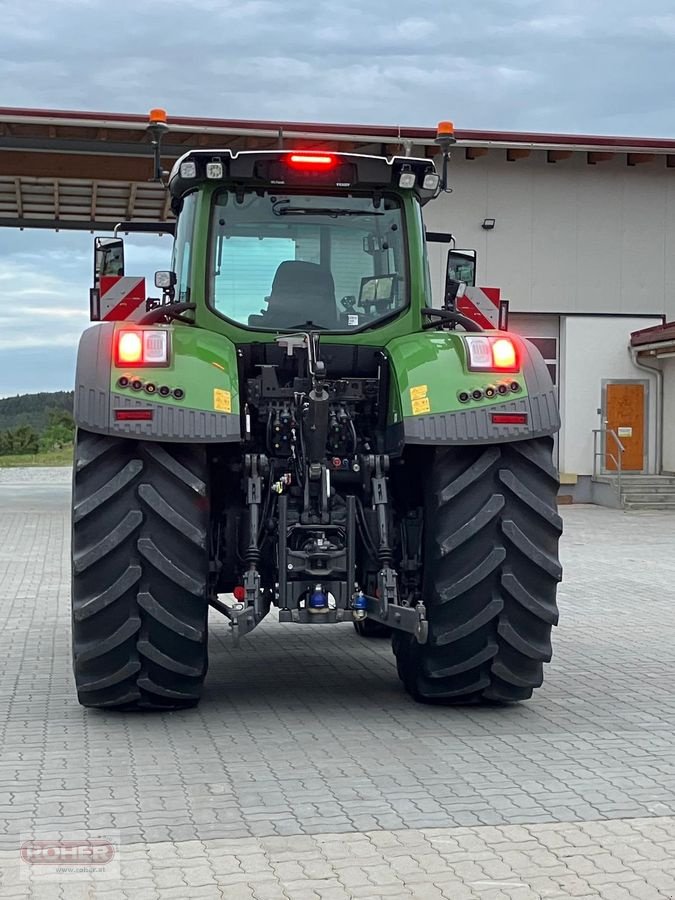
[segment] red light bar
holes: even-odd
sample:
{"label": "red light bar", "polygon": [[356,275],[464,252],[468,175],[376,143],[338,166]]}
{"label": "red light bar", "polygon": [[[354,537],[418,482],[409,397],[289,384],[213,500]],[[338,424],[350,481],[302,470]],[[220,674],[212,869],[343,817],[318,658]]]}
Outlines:
{"label": "red light bar", "polygon": [[336,161],[334,156],[329,154],[295,153],[288,157],[289,164],[294,167],[302,169],[312,169],[328,167],[332,167]]}
{"label": "red light bar", "polygon": [[151,409],[116,409],[114,412],[114,417],[116,421],[147,421],[153,419],[154,411]]}
{"label": "red light bar", "polygon": [[493,424],[508,425],[528,425],[528,417],[527,413],[491,413],[491,420]]}

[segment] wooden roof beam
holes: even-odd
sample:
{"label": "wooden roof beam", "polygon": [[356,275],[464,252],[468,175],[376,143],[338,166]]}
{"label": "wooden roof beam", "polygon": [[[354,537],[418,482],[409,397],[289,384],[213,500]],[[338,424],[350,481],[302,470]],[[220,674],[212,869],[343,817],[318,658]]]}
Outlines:
{"label": "wooden roof beam", "polygon": [[17,215],[19,219],[23,218],[23,204],[21,178],[15,177],[14,182],[15,194],[17,211]]}
{"label": "wooden roof beam", "polygon": [[558,162],[563,161],[570,159],[573,155],[573,151],[565,150],[549,150],[547,153],[547,163],[553,164]]}
{"label": "wooden roof beam", "polygon": [[532,152],[528,149],[520,148],[512,148],[507,150],[506,156],[507,162],[514,162],[523,159],[528,158]]}
{"label": "wooden roof beam", "polygon": [[488,148],[468,147],[465,152],[465,158],[468,160],[474,160],[478,158],[486,156],[488,153]]}
{"label": "wooden roof beam", "polygon": [[603,162],[607,162],[611,160],[615,157],[615,154],[610,152],[587,152],[587,164],[592,165]]}
{"label": "wooden roof beam", "polygon": [[[105,158],[84,154],[45,153],[5,150],[0,153],[0,176],[12,176],[46,178],[98,180],[105,178],[106,181],[127,183],[131,181],[145,182],[152,172],[152,159],[144,157],[132,157],[120,156],[115,158],[113,163],[106,163]],[[170,168],[174,160],[170,157],[163,157],[162,162],[164,168]]]}
{"label": "wooden roof beam", "polygon": [[132,182],[129,186],[129,193],[127,207],[127,219],[131,220],[134,214],[134,210],[138,188],[138,184],[136,182]]}
{"label": "wooden roof beam", "polygon": [[634,166],[653,162],[656,158],[655,154],[637,153],[629,153],[627,156],[627,166]]}
{"label": "wooden roof beam", "polygon": [[168,217],[171,210],[171,195],[168,189],[166,189],[163,207],[161,215],[161,220],[166,221]]}

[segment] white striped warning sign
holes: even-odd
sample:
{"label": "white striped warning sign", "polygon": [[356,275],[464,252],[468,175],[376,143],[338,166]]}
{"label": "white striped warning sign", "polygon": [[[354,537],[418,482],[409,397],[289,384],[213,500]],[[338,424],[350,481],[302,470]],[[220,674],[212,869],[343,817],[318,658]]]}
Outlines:
{"label": "white striped warning sign", "polygon": [[480,287],[467,287],[464,296],[456,300],[457,311],[471,319],[484,328],[491,329],[499,328],[500,288]]}
{"label": "white striped warning sign", "polygon": [[125,276],[100,276],[100,319],[106,321],[119,321],[123,320],[138,321],[146,312],[146,295],[144,278]]}

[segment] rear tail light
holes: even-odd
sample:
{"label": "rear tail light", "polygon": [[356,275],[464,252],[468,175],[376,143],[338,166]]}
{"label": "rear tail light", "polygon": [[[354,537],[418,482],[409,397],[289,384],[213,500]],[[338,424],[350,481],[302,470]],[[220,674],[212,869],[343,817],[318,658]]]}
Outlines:
{"label": "rear tail light", "polygon": [[116,332],[115,360],[116,366],[135,367],[167,366],[169,362],[169,351],[168,332],[164,330],[144,329],[126,329]]}
{"label": "rear tail light", "polygon": [[500,338],[492,342],[492,351],[495,367],[501,370],[512,370],[516,367],[517,359],[516,347],[512,341],[508,338]]}
{"label": "rear tail light", "polygon": [[469,370],[473,371],[496,372],[517,372],[520,368],[518,345],[509,337],[499,337],[484,335],[465,335],[464,339],[467,349],[467,361]]}

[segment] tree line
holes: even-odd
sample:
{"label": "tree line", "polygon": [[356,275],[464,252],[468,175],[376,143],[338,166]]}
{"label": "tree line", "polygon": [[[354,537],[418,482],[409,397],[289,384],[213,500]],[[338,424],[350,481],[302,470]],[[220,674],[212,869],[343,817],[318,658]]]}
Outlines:
{"label": "tree line", "polygon": [[0,425],[9,424],[10,427],[0,427],[0,456],[11,455],[31,455],[41,452],[48,452],[62,449],[72,443],[75,429],[72,411],[72,392],[57,392],[53,394],[24,395],[0,400]]}

